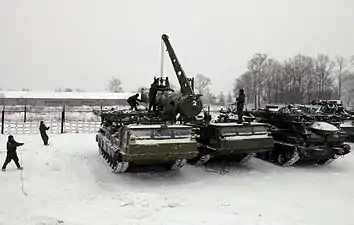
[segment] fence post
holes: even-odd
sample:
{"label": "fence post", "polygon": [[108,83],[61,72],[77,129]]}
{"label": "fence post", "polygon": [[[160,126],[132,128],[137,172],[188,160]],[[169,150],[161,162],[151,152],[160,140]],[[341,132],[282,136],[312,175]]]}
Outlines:
{"label": "fence post", "polygon": [[26,123],[26,116],[27,108],[25,104],[24,111],[24,123]]}
{"label": "fence post", "polygon": [[2,109],[1,124],[1,134],[4,134],[4,123],[5,111],[6,110]]}
{"label": "fence post", "polygon": [[61,119],[61,133],[64,133],[64,129],[65,115],[65,104],[63,107]]}

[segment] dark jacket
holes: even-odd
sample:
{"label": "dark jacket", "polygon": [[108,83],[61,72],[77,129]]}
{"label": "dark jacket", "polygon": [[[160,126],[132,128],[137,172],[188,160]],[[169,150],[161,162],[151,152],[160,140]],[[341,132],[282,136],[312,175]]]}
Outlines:
{"label": "dark jacket", "polygon": [[239,94],[238,98],[236,98],[237,103],[236,106],[237,104],[237,109],[238,111],[242,111],[245,103],[245,94]]}
{"label": "dark jacket", "polygon": [[50,129],[49,128],[48,126],[47,128],[43,122],[41,125],[40,123],[39,129],[41,134],[46,134],[46,130]]}
{"label": "dark jacket", "polygon": [[8,152],[12,152],[16,151],[18,146],[21,146],[25,143],[19,143],[12,139],[13,140],[8,140],[7,145],[7,150]]}
{"label": "dark jacket", "polygon": [[130,96],[127,100],[127,102],[137,102],[137,101],[141,102],[141,100],[137,98],[139,97],[136,95],[132,95],[134,96]]}
{"label": "dark jacket", "polygon": [[157,94],[158,90],[158,86],[154,83],[152,84],[151,85],[149,91],[149,97],[151,98],[155,98]]}

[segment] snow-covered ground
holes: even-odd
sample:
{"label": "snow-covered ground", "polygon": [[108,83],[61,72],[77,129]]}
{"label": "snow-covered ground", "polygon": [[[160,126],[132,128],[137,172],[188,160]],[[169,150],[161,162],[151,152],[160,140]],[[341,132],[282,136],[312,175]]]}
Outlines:
{"label": "snow-covered ground", "polygon": [[[328,165],[320,167],[297,167],[281,168],[254,158],[242,166],[228,166],[216,165],[210,168],[186,166],[179,172],[165,171],[167,172],[113,174],[98,153],[94,134],[59,134],[50,136],[50,146],[43,146],[39,135],[15,135],[15,139],[27,143],[17,151],[24,166],[23,172],[16,170],[13,161],[8,165],[7,172],[0,172],[0,225],[70,225],[157,224],[194,224],[210,224],[214,225],[225,224],[259,225],[266,224],[282,225],[305,224],[332,225],[336,224],[347,225],[354,225],[354,155],[349,155]],[[0,136],[1,150],[5,150],[7,136]],[[0,158],[2,165],[5,155],[3,151]],[[24,194],[21,187],[21,174],[23,179]]]}

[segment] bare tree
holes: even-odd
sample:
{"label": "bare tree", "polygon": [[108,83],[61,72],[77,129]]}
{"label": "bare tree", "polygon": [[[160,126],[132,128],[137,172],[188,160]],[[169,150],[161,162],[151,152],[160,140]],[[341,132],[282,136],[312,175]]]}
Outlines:
{"label": "bare tree", "polygon": [[106,89],[107,90],[111,92],[116,92],[118,93],[123,91],[122,87],[121,86],[121,81],[117,78],[114,77],[110,80],[109,81],[108,85]]}
{"label": "bare tree", "polygon": [[340,99],[341,99],[343,86],[347,78],[345,77],[347,76],[349,72],[348,68],[350,64],[350,59],[346,58],[345,58],[342,56],[336,56],[336,60],[337,70],[336,69],[337,74],[336,74],[338,81],[338,94],[337,98]]}
{"label": "bare tree", "polygon": [[53,91],[58,92],[72,92],[74,91],[70,88],[57,88]]}
{"label": "bare tree", "polygon": [[250,61],[249,59],[248,66],[249,70],[251,71],[253,76],[252,78],[253,90],[251,90],[255,93],[254,96],[254,104],[255,108],[260,107],[260,99],[263,86],[264,85],[263,80],[265,73],[264,75],[263,68],[263,64],[266,60],[268,56],[267,54],[257,53],[255,54],[254,54]]}
{"label": "bare tree", "polygon": [[342,102],[348,106],[352,105],[353,98],[352,97],[354,93],[354,72],[349,72],[345,77],[345,82],[343,82],[342,91],[341,101],[342,100],[344,101]]}
{"label": "bare tree", "polygon": [[[274,59],[270,58],[265,54],[255,54],[248,62],[248,70],[242,74],[236,80],[233,90],[234,95],[238,96],[238,90],[242,88],[245,89],[248,103],[253,103],[256,108],[263,102],[273,103],[302,103],[313,100],[316,98],[328,99],[335,96],[340,86],[341,93],[349,94],[351,85],[345,85],[350,73],[349,65],[345,68],[346,64],[342,64],[341,71],[341,85],[336,86],[334,80],[334,72],[335,61],[323,54],[312,57],[299,54],[286,60],[282,63]],[[354,66],[354,56],[353,58],[353,68]],[[339,58],[336,59],[338,63]]]}
{"label": "bare tree", "polygon": [[197,74],[195,80],[195,85],[194,83],[196,93],[204,95],[208,94],[210,91],[211,79],[202,74]]}
{"label": "bare tree", "polygon": [[226,99],[225,94],[221,91],[218,96],[217,99],[217,101],[218,105],[222,106],[226,105]]}
{"label": "bare tree", "polygon": [[312,92],[311,87],[305,88],[307,81],[312,82],[313,72],[313,61],[311,57],[304,56],[304,55],[299,54],[284,62],[284,77],[286,81],[287,90],[287,94],[286,98],[288,102],[292,102],[303,103],[305,98],[305,94],[309,95]]}
{"label": "bare tree", "polygon": [[328,96],[328,95],[330,91],[329,89],[334,86],[333,85],[333,78],[331,77],[332,73],[332,71],[335,65],[334,61],[330,59],[327,55],[321,54],[319,54],[315,59],[315,73],[317,80],[318,94],[318,98],[327,98],[331,96]]}
{"label": "bare tree", "polygon": [[243,88],[245,92],[247,97],[246,100],[249,103],[253,103],[254,97],[256,97],[256,94],[253,90],[252,92],[253,86],[253,73],[250,71],[248,71],[244,73],[237,79],[236,80],[233,91],[234,97],[235,98],[237,98],[239,94],[239,90]]}
{"label": "bare tree", "polygon": [[232,104],[234,101],[234,99],[233,99],[231,91],[230,91],[227,96],[226,103],[228,104]]}

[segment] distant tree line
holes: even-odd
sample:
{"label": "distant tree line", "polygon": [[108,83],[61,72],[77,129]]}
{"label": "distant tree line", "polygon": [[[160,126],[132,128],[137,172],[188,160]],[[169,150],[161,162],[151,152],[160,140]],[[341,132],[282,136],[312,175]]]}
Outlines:
{"label": "distant tree line", "polygon": [[201,73],[200,73],[196,75],[194,87],[195,93],[203,95],[201,96],[202,100],[204,104],[211,105],[215,105],[224,106],[228,104],[234,103],[235,99],[231,91],[229,91],[226,95],[224,91],[220,91],[217,95],[211,92],[210,87],[212,84],[212,82],[210,78],[206,76]]}
{"label": "distant tree line", "polygon": [[320,54],[314,57],[299,54],[282,62],[277,61],[266,54],[256,53],[248,62],[247,71],[242,74],[236,80],[233,91],[235,96],[240,88],[245,89],[248,103],[253,103],[255,108],[259,107],[263,104],[276,103],[286,104],[293,103],[307,103],[313,100],[322,99],[341,99],[346,105],[350,105],[354,91],[354,81],[353,58],[338,56],[333,59],[324,54]]}
{"label": "distant tree line", "polygon": [[[339,56],[332,58],[323,54],[319,54],[313,57],[300,54],[294,56],[281,62],[268,56],[267,54],[257,53],[250,58],[247,63],[247,70],[236,79],[232,91],[227,91],[223,90],[216,94],[212,93],[210,89],[212,82],[210,78],[200,73],[195,76],[195,80],[194,89],[197,94],[202,94],[203,103],[209,105],[218,105],[222,106],[233,103],[238,95],[238,91],[242,88],[245,90],[247,103],[252,103],[256,109],[265,104],[273,104],[307,103],[313,100],[322,99],[341,99],[347,105],[351,105],[354,100],[353,96],[354,92],[354,57],[347,57]],[[106,90],[112,92],[123,92],[122,83],[118,78],[114,77],[108,81]],[[54,91],[62,92],[85,91],[78,89],[74,90],[70,88],[58,88]],[[180,89],[171,83],[171,88],[178,92]],[[30,89],[22,89],[26,92]],[[136,91],[140,92],[142,87]]]}
{"label": "distant tree line", "polygon": [[85,90],[77,88],[76,89],[68,88],[57,88],[53,91],[58,92],[85,92]]}

